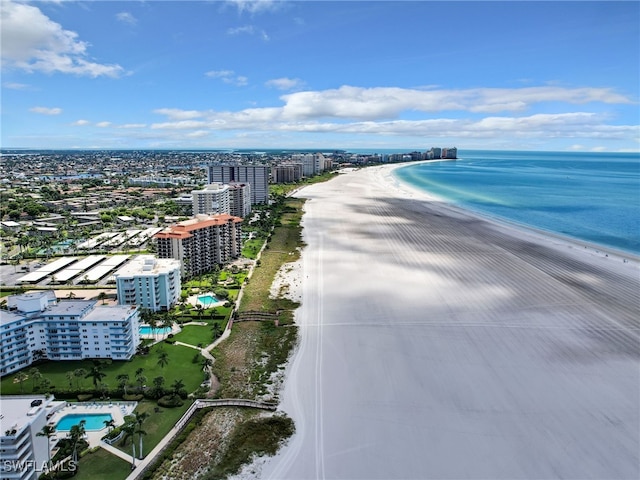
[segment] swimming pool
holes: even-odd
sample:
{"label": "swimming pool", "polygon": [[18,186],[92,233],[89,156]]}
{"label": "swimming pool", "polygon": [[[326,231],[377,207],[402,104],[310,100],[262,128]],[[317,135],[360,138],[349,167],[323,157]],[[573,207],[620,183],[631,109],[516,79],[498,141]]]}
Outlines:
{"label": "swimming pool", "polygon": [[68,414],[61,418],[56,426],[56,430],[61,431],[70,431],[71,427],[79,424],[82,420],[86,420],[85,427],[85,431],[97,431],[106,428],[104,421],[108,421],[113,420],[111,414]]}
{"label": "swimming pool", "polygon": [[210,294],[206,294],[208,295],[203,295],[198,297],[198,301],[202,303],[204,305],[203,306],[207,307],[212,304],[218,303],[219,301],[216,297]]}
{"label": "swimming pool", "polygon": [[170,333],[172,329],[171,327],[165,327],[153,329],[149,326],[144,325],[139,327],[139,333],[142,335],[160,335],[168,333]]}

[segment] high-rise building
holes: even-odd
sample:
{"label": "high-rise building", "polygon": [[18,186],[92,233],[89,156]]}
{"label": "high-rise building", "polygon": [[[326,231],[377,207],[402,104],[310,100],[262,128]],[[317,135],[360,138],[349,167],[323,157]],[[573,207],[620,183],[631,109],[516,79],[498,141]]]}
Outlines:
{"label": "high-rise building", "polygon": [[181,286],[181,264],[179,260],[166,258],[159,259],[152,255],[140,255],[115,272],[118,303],[122,305],[136,305],[141,308],[153,311],[163,310],[167,311],[177,304],[180,298]]}
{"label": "high-rise building", "polygon": [[139,343],[139,309],[134,306],[121,306],[99,305],[97,301],[73,300],[57,300],[53,291],[39,291],[6,297],[9,311],[0,310],[0,332],[2,339],[0,362],[0,375],[11,373],[27,366],[37,359],[46,358],[53,360],[77,360],[91,358],[108,358],[116,360],[127,360],[133,357]]}
{"label": "high-rise building", "polygon": [[251,190],[251,203],[254,204],[268,203],[268,191],[269,167],[264,165],[209,165],[208,170],[208,183],[221,183],[225,184],[234,183],[246,183],[250,184]]}
{"label": "high-rise building", "polygon": [[272,168],[273,182],[276,183],[293,183],[297,182],[301,180],[303,175],[303,163],[283,163]]}
{"label": "high-rise building", "polygon": [[247,183],[229,183],[230,205],[230,215],[242,218],[244,218],[250,215],[252,209],[251,202],[251,186]]}
{"label": "high-rise building", "polygon": [[44,436],[37,436],[47,422],[47,416],[52,410],[53,397],[48,398],[43,395],[20,396],[1,397],[2,409],[2,415],[0,415],[0,443],[1,453],[0,478],[10,480],[35,480],[45,471],[49,457],[49,440]]}
{"label": "high-rise building", "polygon": [[192,213],[194,216],[200,214],[215,214],[230,213],[230,193],[228,185],[217,183],[208,184],[203,190],[195,190],[191,192],[192,196]]}
{"label": "high-rise building", "polygon": [[223,265],[240,256],[242,245],[242,218],[237,217],[226,214],[213,215],[215,216],[198,215],[193,219],[180,222],[158,233],[154,237],[157,241],[157,250],[159,258],[174,258],[180,260],[182,264],[182,275],[187,278],[204,273],[210,272],[217,265]]}

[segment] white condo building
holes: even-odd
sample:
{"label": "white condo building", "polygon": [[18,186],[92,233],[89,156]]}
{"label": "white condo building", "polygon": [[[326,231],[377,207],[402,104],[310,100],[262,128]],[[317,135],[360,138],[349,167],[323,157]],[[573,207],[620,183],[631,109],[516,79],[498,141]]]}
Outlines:
{"label": "white condo building", "polygon": [[49,457],[48,452],[49,445],[46,437],[37,435],[47,423],[47,414],[52,411],[53,398],[48,399],[44,396],[12,396],[1,398],[2,410],[0,417],[0,450],[1,454],[0,469],[0,479],[5,480],[35,480],[44,472]]}
{"label": "white condo building", "polygon": [[139,330],[139,309],[134,306],[111,306],[99,305],[97,300],[57,300],[53,291],[40,291],[6,297],[9,310],[0,310],[0,375],[5,375],[30,365],[35,359],[46,358],[53,360],[73,360],[103,358],[118,360],[128,360],[133,357],[140,341]]}
{"label": "white condo building", "polygon": [[204,190],[195,190],[191,192],[192,196],[192,213],[194,216],[200,214],[213,214],[230,213],[230,190],[228,185],[217,183],[213,183],[204,187]]}
{"label": "white condo building", "polygon": [[113,274],[116,279],[118,304],[123,305],[135,305],[153,311],[168,310],[177,304],[180,298],[181,286],[181,261],[171,258],[157,258],[152,255],[140,255]]}

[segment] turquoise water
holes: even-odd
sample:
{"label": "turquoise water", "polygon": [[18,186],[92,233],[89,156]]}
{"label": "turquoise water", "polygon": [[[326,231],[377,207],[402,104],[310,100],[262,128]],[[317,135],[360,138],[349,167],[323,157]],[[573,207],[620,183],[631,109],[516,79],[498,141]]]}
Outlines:
{"label": "turquoise water", "polygon": [[85,420],[85,430],[90,431],[102,430],[105,426],[104,421],[112,420],[111,414],[69,414],[62,417],[56,426],[56,430],[61,431],[69,431],[73,425],[78,425],[83,420]]}
{"label": "turquoise water", "polygon": [[215,296],[208,294],[210,295],[206,295],[200,296],[198,297],[198,301],[199,301],[206,307],[219,301]]}
{"label": "turquoise water", "polygon": [[394,170],[397,178],[438,196],[463,208],[598,245],[640,255],[640,155],[623,153],[531,152],[490,151],[459,151],[459,160],[416,164]]}
{"label": "turquoise water", "polygon": [[165,327],[152,329],[150,326],[140,326],[139,329],[139,333],[142,335],[158,335],[165,334],[171,332],[172,328],[170,327]]}

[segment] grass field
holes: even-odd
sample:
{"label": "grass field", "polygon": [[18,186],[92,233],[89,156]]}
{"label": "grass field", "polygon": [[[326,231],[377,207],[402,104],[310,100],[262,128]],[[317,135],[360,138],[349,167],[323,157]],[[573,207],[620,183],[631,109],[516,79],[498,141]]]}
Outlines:
{"label": "grass field", "polygon": [[[212,328],[213,322],[210,322],[207,326],[189,325],[183,326],[181,332],[174,335],[173,340],[196,346],[200,344],[203,346],[209,345],[213,340],[213,332]],[[220,332],[222,332],[224,327],[224,322],[216,322],[220,327]]]}
{"label": "grass field", "polygon": [[[151,347],[149,354],[144,356],[137,355],[130,361],[116,361],[104,364],[103,372],[107,375],[102,381],[108,385],[110,389],[116,389],[118,384],[116,377],[121,374],[129,374],[129,382],[135,385],[136,377],[135,372],[140,368],[144,369],[143,374],[147,380],[146,385],[152,385],[153,377],[164,376],[166,386],[170,386],[174,381],[179,379],[183,381],[188,392],[194,391],[199,386],[203,379],[203,374],[200,365],[192,363],[195,351],[188,347],[166,344],[162,342]],[[44,378],[48,379],[53,387],[58,391],[70,390],[70,383],[66,376],[68,372],[72,372],[77,369],[83,369],[89,372],[93,365],[92,361],[48,361],[36,367]],[[2,379],[0,386],[3,395],[20,394],[20,383],[14,383],[15,373]],[[73,390],[93,390],[92,378],[76,378],[72,380]],[[23,384],[23,394],[34,393],[34,382],[32,378],[28,378]],[[163,368],[158,365],[158,355],[160,351],[166,351],[170,362]],[[29,375],[30,368],[22,370]]]}
{"label": "grass field", "polygon": [[81,458],[78,464],[78,473],[74,476],[74,480],[124,480],[131,472],[131,464],[101,448],[94,453],[88,454]]}
{"label": "grass field", "polygon": [[[142,414],[145,413],[150,416],[143,422],[142,428],[146,433],[143,437],[143,454],[147,455],[173,427],[191,405],[192,401],[185,401],[183,407],[168,408],[158,407],[154,401],[140,401],[134,412]],[[131,439],[125,445],[115,444],[113,445],[129,455],[131,454]],[[138,449],[139,445],[138,435],[135,435],[136,447],[136,454],[139,455]]]}

